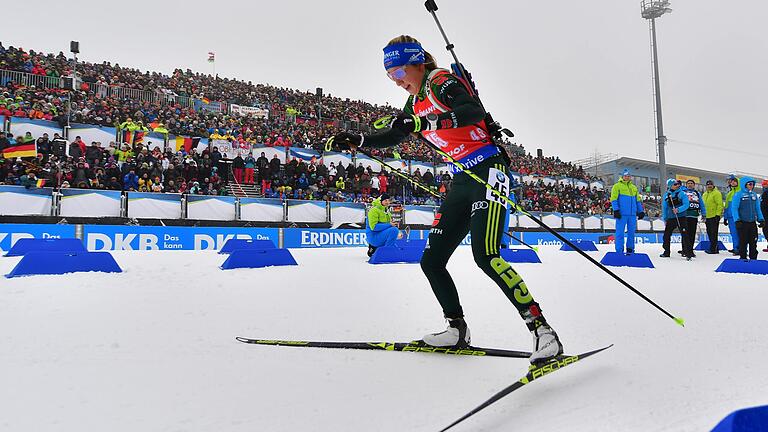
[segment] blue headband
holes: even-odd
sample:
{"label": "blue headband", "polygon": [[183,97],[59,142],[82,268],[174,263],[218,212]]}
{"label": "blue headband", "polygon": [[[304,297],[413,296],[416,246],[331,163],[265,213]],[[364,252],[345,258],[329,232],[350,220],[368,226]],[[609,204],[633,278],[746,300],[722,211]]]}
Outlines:
{"label": "blue headband", "polygon": [[421,64],[425,62],[425,52],[419,43],[398,43],[384,47],[384,68],[387,69],[394,67],[402,66],[408,64]]}

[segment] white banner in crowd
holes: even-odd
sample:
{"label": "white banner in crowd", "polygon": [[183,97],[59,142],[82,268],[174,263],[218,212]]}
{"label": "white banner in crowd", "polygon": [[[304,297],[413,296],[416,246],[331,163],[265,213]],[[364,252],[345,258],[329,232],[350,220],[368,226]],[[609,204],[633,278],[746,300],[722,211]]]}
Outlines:
{"label": "white banner in crowd", "polygon": [[612,217],[604,217],[603,220],[603,229],[612,231],[615,230],[616,224],[616,220]]}
{"label": "white banner in crowd", "polygon": [[188,195],[187,200],[187,217],[191,219],[216,220],[223,220],[228,221],[235,220],[235,197]]}
{"label": "white banner in crowd", "polygon": [[370,167],[374,173],[379,173],[382,168],[381,164],[362,154],[358,154],[356,158],[358,165],[362,164],[364,168]]}
{"label": "white banner in crowd", "polygon": [[404,206],[405,212],[405,224],[431,225],[435,218],[435,207],[429,206],[415,206],[408,205]]}
{"label": "white banner in crowd", "polygon": [[327,216],[326,206],[324,201],[314,201],[292,200],[288,200],[287,204],[288,220],[295,222],[303,222],[310,223],[314,222],[319,223],[326,222]]}
{"label": "white banner in crowd", "polygon": [[259,198],[240,198],[240,219],[246,221],[269,222],[282,222],[284,215],[284,208],[281,199]]}
{"label": "white banner in crowd", "polygon": [[[88,146],[92,142],[99,142],[102,144],[102,148],[108,148],[110,142],[114,142],[116,135],[116,128],[112,127],[101,127],[93,125],[79,124],[72,124],[68,134],[68,139],[71,143],[78,135]],[[163,142],[161,139],[157,144],[162,148]]]}
{"label": "white banner in crowd", "polygon": [[239,115],[245,116],[249,115],[256,118],[261,118],[265,119],[268,118],[269,110],[256,107],[238,105],[230,104],[230,112]]}
{"label": "white banner in crowd", "polygon": [[158,193],[128,192],[128,218],[135,218],[172,219],[181,219],[181,195],[172,193]]}
{"label": "white banner in crowd", "polygon": [[328,152],[323,155],[323,162],[328,168],[332,162],[336,168],[342,164],[345,168],[352,160],[351,155],[343,153],[332,152]]}
{"label": "white banner in crowd", "polygon": [[365,204],[360,203],[330,202],[331,212],[331,223],[335,226],[344,223],[350,223],[365,224]]}
{"label": "white banner in crowd", "polygon": [[0,215],[38,215],[47,216],[51,215],[52,195],[52,189],[46,188],[32,188],[28,190],[21,186],[10,186],[0,185]]}
{"label": "white banner in crowd", "polygon": [[587,229],[600,229],[602,226],[602,218],[597,215],[593,215],[588,217],[584,218],[584,228]]}
{"label": "white banner in crowd", "polygon": [[24,136],[27,132],[31,132],[32,136],[36,139],[43,136],[44,133],[48,133],[49,139],[53,139],[55,133],[61,135],[62,129],[57,122],[42,120],[33,120],[15,117],[11,117],[10,126],[10,132],[14,138],[20,136]]}
{"label": "white banner in crowd", "polygon": [[576,214],[563,214],[563,220],[564,228],[569,229],[581,229],[581,217]]}
{"label": "white banner in crowd", "polygon": [[62,197],[60,203],[60,216],[69,217],[121,217],[121,192],[117,191],[95,191],[84,189],[61,189]]}
{"label": "white banner in crowd", "polygon": [[603,190],[604,186],[603,183],[597,181],[593,181],[595,182],[590,183],[589,187],[591,188],[589,189],[596,188],[599,190]]}
{"label": "white banner in crowd", "polygon": [[226,140],[217,139],[213,139],[215,140],[211,140],[210,147],[212,151],[214,147],[221,153],[223,157],[230,158],[234,158],[236,155],[231,143]]}
{"label": "white banner in crowd", "polygon": [[539,226],[537,223],[532,220],[529,216],[525,215],[518,215],[518,227],[523,228],[534,228]]}
{"label": "white banner in crowd", "polygon": [[647,218],[643,219],[638,219],[637,222],[637,230],[650,231],[652,230],[652,221],[651,221]]}
{"label": "white banner in crowd", "polygon": [[425,174],[428,171],[432,172],[434,176],[434,169],[431,163],[420,161],[411,161],[411,173],[415,173],[417,169],[418,169],[421,175]]}
{"label": "white banner in crowd", "polygon": [[560,213],[547,213],[542,215],[539,219],[540,219],[546,224],[552,228],[557,229],[561,228],[562,224],[562,217]]}
{"label": "white banner in crowd", "polygon": [[280,160],[281,164],[285,164],[286,160],[286,156],[285,152],[284,147],[271,147],[259,145],[253,147],[252,152],[253,157],[257,159],[260,157],[262,152],[264,153],[266,158],[271,161],[276,154],[279,160]]}

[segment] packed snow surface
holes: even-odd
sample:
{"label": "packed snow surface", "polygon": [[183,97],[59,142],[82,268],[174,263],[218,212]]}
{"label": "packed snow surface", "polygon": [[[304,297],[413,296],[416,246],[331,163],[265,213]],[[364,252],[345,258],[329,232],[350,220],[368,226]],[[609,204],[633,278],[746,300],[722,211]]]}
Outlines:
{"label": "packed snow surface", "polygon": [[[526,372],[527,359],[481,358],[425,354],[261,346],[238,343],[233,337],[341,341],[409,341],[445,327],[441,311],[418,265],[368,265],[363,248],[292,250],[300,266],[222,271],[218,267],[226,258],[213,252],[113,252],[124,274],[83,273],[60,276],[37,276],[0,280],[0,431],[438,431]],[[520,389],[456,427],[455,431],[708,431],[729,412],[743,407],[768,404],[768,345],[765,341],[768,324],[768,276],[714,273],[725,255],[700,255],[692,261],[658,258],[658,245],[643,245],[638,250],[650,254],[657,269],[614,268],[615,272],[674,314],[687,320],[683,329],[574,252],[562,252],[548,245],[540,249],[543,264],[515,264],[570,354],[614,343],[611,349]],[[530,335],[507,299],[474,264],[469,247],[460,247],[448,265],[459,289],[474,345],[524,350],[531,349]],[[20,258],[0,258],[0,273],[7,274]],[[598,259],[609,248],[591,254]]]}

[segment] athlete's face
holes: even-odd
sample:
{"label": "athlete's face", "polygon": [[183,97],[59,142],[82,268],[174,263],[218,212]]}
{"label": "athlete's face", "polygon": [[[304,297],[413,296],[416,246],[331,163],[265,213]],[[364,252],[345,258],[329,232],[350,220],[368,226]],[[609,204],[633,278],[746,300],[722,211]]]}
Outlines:
{"label": "athlete's face", "polygon": [[388,76],[400,87],[407,91],[409,94],[414,95],[418,94],[424,77],[425,69],[424,64],[420,64],[416,65],[406,65],[398,67],[394,67],[387,69]]}

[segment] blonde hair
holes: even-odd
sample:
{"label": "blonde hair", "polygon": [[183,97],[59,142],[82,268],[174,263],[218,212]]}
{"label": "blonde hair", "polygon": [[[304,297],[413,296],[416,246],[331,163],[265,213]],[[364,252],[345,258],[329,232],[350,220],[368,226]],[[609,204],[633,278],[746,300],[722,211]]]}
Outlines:
{"label": "blonde hair", "polygon": [[[405,35],[401,35],[390,40],[386,46],[389,46],[400,43],[416,43],[420,44],[420,42],[416,39],[411,36]],[[438,68],[438,67],[434,58],[430,53],[425,50],[425,59],[424,66],[427,71],[431,71]]]}

